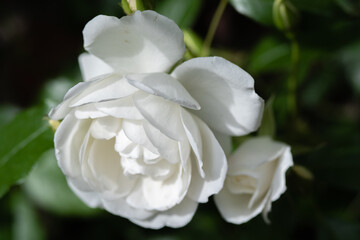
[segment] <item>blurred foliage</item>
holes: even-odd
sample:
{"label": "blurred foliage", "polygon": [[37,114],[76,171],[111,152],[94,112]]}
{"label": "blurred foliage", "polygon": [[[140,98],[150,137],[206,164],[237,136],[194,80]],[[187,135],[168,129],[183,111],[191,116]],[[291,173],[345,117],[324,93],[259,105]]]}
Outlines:
{"label": "blurred foliage", "polygon": [[[260,216],[243,225],[231,225],[222,220],[213,203],[201,204],[191,223],[180,229],[164,229],[156,231],[141,228],[124,219],[99,210],[88,209],[68,188],[64,177],[57,166],[52,147],[53,134],[46,121],[42,120],[49,109],[59,103],[67,90],[81,79],[76,63],[78,55],[83,51],[81,31],[86,22],[98,14],[114,15],[119,17],[125,14],[114,0],[70,1],[52,2],[38,0],[34,1],[4,1],[0,3],[0,76],[3,86],[0,91],[0,195],[6,194],[0,199],[0,239],[155,239],[360,239],[360,108],[360,2],[353,0],[288,0],[300,14],[298,24],[291,31],[293,39],[276,29],[273,22],[273,0],[230,0],[216,34],[211,54],[222,56],[238,64],[255,78],[256,90],[267,102],[262,125],[258,134],[269,135],[290,145],[298,168],[287,172],[287,192],[273,204],[270,215],[271,225],[266,225]],[[158,0],[153,2],[156,10],[172,19],[184,29],[189,57],[198,55],[218,1],[184,0]],[[288,79],[296,79],[296,91],[291,93],[296,101],[296,111],[288,108]],[[297,41],[299,48],[298,60],[294,64],[293,41]],[[234,138],[235,145],[242,141]]]}
{"label": "blurred foliage", "polygon": [[19,114],[9,123],[0,128],[1,135],[0,136],[0,196],[2,196],[13,183],[22,178],[29,172],[34,164],[45,150],[49,149],[52,145],[53,135],[43,117],[44,112],[43,108],[33,107]]}
{"label": "blurred foliage", "polygon": [[276,132],[276,126],[274,114],[273,109],[273,105],[274,97],[272,97],[266,102],[263,114],[262,122],[259,129],[258,130],[258,134],[259,136],[266,135],[272,137],[274,137]]}
{"label": "blurred foliage", "polygon": [[13,227],[12,226],[13,234],[13,240],[21,240],[25,239],[32,240],[38,240],[45,239],[45,233],[44,228],[39,221],[39,218],[34,208],[28,199],[24,198],[23,193],[19,192],[13,195],[11,200],[13,205],[12,210],[14,218]]}
{"label": "blurred foliage", "polygon": [[300,16],[298,11],[292,4],[289,0],[275,0],[273,6],[273,21],[275,26],[281,31],[289,32],[293,30],[295,28],[299,21]]}
{"label": "blurred foliage", "polygon": [[351,85],[355,92],[357,96],[360,96],[360,57],[359,53],[360,51],[360,42],[356,42],[355,44],[352,44],[346,47],[340,52],[339,57],[341,58],[340,61],[342,62],[344,70],[345,70],[347,79],[351,82]]}
{"label": "blurred foliage", "polygon": [[156,0],[155,10],[159,13],[168,17],[176,22],[180,28],[186,28],[190,27],[196,19],[198,15],[201,5],[202,7],[203,0],[184,0],[180,1],[176,0]]}
{"label": "blurred foliage", "polygon": [[255,20],[265,25],[273,25],[272,17],[272,8],[274,0],[230,0],[230,2],[233,6],[238,12]]}
{"label": "blurred foliage", "polygon": [[54,149],[51,149],[46,152],[40,157],[36,166],[35,167],[25,180],[24,187],[30,198],[43,208],[56,214],[63,215],[72,215],[85,216],[93,214],[97,211],[96,210],[89,208],[79,199],[75,195],[68,186],[64,175],[61,171],[57,164]]}
{"label": "blurred foliage", "polygon": [[5,104],[7,105],[3,104],[5,105],[0,105],[0,128],[4,125],[10,122],[16,115],[19,111],[19,108],[13,105]]}
{"label": "blurred foliage", "polygon": [[190,59],[196,56],[200,56],[201,54],[202,49],[203,45],[203,41],[195,32],[190,29],[183,29],[184,39],[184,40],[187,50],[185,54],[185,59]]}

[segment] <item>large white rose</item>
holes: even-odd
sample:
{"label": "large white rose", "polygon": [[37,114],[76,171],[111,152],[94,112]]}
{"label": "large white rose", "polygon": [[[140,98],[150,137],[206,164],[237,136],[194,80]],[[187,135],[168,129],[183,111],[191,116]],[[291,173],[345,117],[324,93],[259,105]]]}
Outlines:
{"label": "large white rose", "polygon": [[286,191],[285,178],[285,173],[288,168],[293,165],[292,157],[289,146],[283,143],[277,142],[268,137],[258,137],[245,141],[229,158],[228,164],[229,166],[227,176],[223,189],[215,197],[215,202],[220,212],[226,221],[237,224],[240,224],[248,221],[257,215],[262,212],[264,219],[268,222],[267,214],[271,209],[271,203],[279,198],[282,193]]}
{"label": "large white rose", "polygon": [[243,135],[256,130],[260,122],[263,108],[263,101],[254,91],[254,81],[248,74],[235,65],[219,57],[199,58],[190,60],[181,64],[168,74],[169,70],[182,58],[185,48],[182,32],[173,21],[152,11],[143,11],[120,19],[107,16],[97,16],[86,25],[83,32],[85,49],[90,53],[82,54],[79,59],[84,81],[69,90],[62,103],[51,111],[49,115],[53,119],[63,119],[55,134],[55,148],[59,165],[66,176],[70,186],[77,195],[91,207],[101,207],[114,214],[125,217],[142,226],[152,228],[160,228],[164,226],[177,227],[183,226],[191,220],[199,202],[207,202],[209,196],[219,192],[223,185],[227,169],[226,157],[212,130],[216,131],[217,137],[223,141],[225,147],[229,147],[230,139],[229,135]]}

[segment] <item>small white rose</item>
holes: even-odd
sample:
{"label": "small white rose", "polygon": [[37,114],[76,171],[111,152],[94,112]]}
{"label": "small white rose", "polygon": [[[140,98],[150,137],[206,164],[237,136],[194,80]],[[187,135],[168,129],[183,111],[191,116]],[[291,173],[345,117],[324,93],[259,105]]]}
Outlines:
{"label": "small white rose", "polygon": [[240,224],[248,221],[257,215],[262,212],[264,218],[268,223],[267,215],[271,208],[271,203],[279,198],[281,194],[285,192],[286,188],[285,181],[285,173],[288,168],[293,165],[292,157],[289,146],[283,143],[274,141],[268,137],[257,137],[246,141],[229,157],[227,177],[223,189],[215,197],[215,202],[220,212],[226,221],[236,224]]}
{"label": "small white rose", "polygon": [[85,82],[80,83],[68,91],[63,102],[48,114],[53,119],[63,119],[55,134],[55,148],[59,165],[66,176],[70,186],[77,195],[91,207],[101,207],[114,214],[125,217],[142,226],[150,228],[173,227],[181,227],[190,221],[199,202],[207,202],[208,197],[220,191],[226,175],[227,163],[224,152],[214,135],[213,130],[224,143],[229,143],[230,135],[243,135],[256,130],[260,122],[263,108],[263,101],[254,91],[254,81],[248,74],[233,64],[219,57],[193,59],[181,64],[169,74],[168,72],[183,56],[185,49],[182,32],[173,21],[152,11],[143,11],[120,19],[107,16],[97,16],[87,24],[83,32],[85,49],[89,52],[80,56],[79,60]]}

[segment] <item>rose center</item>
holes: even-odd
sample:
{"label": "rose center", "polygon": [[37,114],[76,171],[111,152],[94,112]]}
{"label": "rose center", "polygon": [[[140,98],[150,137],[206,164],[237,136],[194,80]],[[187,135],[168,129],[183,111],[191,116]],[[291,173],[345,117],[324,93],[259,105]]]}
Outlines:
{"label": "rose center", "polygon": [[229,190],[233,193],[239,194],[242,193],[247,193],[251,194],[255,192],[258,182],[258,180],[254,177],[249,175],[241,174],[239,175],[233,176],[229,176],[227,179],[226,183]]}
{"label": "rose center", "polygon": [[154,179],[163,179],[170,175],[173,171],[174,166],[164,159],[162,157],[157,151],[154,151],[154,149],[150,150],[146,147],[140,144],[136,143],[132,141],[127,137],[123,131],[122,131],[117,135],[116,139],[115,150],[119,153],[120,157],[120,163],[123,169],[123,174],[129,177],[142,176],[146,176],[150,177]]}

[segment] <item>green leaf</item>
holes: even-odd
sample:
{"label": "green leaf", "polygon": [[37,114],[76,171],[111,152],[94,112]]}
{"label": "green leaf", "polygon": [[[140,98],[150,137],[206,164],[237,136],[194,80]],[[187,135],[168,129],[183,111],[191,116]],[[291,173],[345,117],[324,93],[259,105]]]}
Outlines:
{"label": "green leaf", "polygon": [[275,120],[273,110],[273,105],[274,97],[271,97],[267,102],[265,106],[261,125],[259,130],[258,133],[261,136],[267,135],[268,136],[273,137],[275,136],[276,128]]}
{"label": "green leaf", "polygon": [[34,208],[25,196],[23,196],[23,193],[17,193],[12,197],[13,207],[13,213],[14,217],[13,228],[13,240],[38,240],[45,239],[45,229],[41,224]]}
{"label": "green leaf", "polygon": [[183,1],[175,0],[162,0],[157,2],[155,9],[157,12],[168,17],[173,20],[178,24],[180,28],[186,28],[191,27],[191,26],[196,19],[196,17],[202,5],[203,0],[181,0]]}
{"label": "green leaf", "polygon": [[272,10],[274,0],[230,0],[230,2],[237,11],[242,14],[260,23],[267,25],[273,25]]}
{"label": "green leaf", "polygon": [[86,215],[95,213],[97,211],[88,207],[71,191],[63,174],[57,164],[57,161],[55,157],[54,149],[51,149],[43,154],[25,181],[24,186],[26,191],[35,202],[45,209],[60,215]]}
{"label": "green leaf", "polygon": [[41,155],[44,152],[53,146],[53,134],[48,125],[47,121],[43,120],[44,112],[42,107],[33,107],[21,113],[14,118],[14,120],[0,128],[1,133],[0,138],[0,196],[2,196],[12,184],[26,176],[31,169],[33,165]]}
{"label": "green leaf", "polygon": [[289,70],[290,66],[290,45],[286,42],[282,42],[275,38],[271,37],[265,37],[259,42],[251,54],[248,67],[249,72],[256,74],[274,72],[285,71]]}

